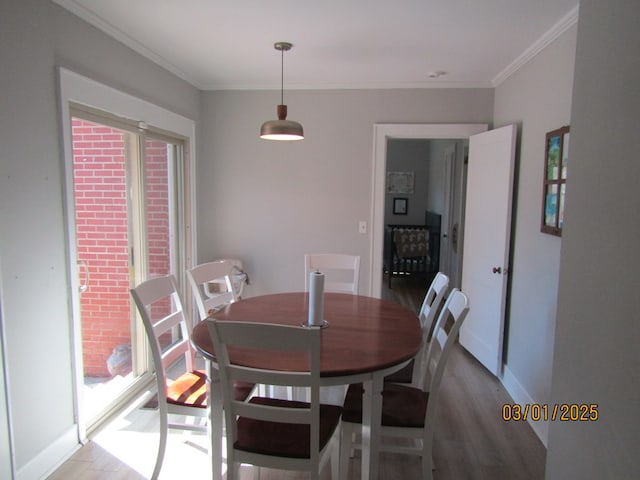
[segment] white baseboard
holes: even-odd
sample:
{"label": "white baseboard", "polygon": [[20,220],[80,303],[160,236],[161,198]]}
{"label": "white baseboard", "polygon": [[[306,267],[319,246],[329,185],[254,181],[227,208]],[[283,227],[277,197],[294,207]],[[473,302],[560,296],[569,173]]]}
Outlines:
{"label": "white baseboard", "polygon": [[[503,374],[500,379],[503,385],[516,404],[523,406],[527,404],[531,405],[538,402],[535,402],[506,365],[504,365]],[[529,423],[536,434],[546,448],[548,439],[549,422],[541,420],[532,422],[530,418],[526,420]]]}
{"label": "white baseboard", "polygon": [[72,455],[76,451],[81,447],[78,441],[78,434],[77,427],[74,425],[24,466],[18,470],[16,480],[33,480],[45,478],[50,474]]}

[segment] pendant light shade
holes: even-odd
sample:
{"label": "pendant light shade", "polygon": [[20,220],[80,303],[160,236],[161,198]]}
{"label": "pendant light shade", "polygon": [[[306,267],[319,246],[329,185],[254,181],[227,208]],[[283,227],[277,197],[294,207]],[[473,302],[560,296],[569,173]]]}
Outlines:
{"label": "pendant light shade", "polygon": [[273,47],[281,52],[281,103],[277,107],[277,112],[278,120],[270,120],[263,123],[260,134],[260,138],[271,140],[283,140],[287,141],[296,140],[300,140],[304,138],[303,128],[301,124],[295,121],[286,119],[287,113],[287,105],[284,104],[283,97],[283,59],[284,51],[288,51],[292,48],[292,44],[287,42],[276,42]]}

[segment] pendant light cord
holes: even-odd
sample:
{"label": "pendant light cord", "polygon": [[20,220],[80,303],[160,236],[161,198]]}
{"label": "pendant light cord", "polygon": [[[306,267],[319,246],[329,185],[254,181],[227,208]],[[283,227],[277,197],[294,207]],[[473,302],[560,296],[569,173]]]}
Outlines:
{"label": "pendant light cord", "polygon": [[284,104],[283,97],[283,65],[284,49],[281,49],[281,104]]}

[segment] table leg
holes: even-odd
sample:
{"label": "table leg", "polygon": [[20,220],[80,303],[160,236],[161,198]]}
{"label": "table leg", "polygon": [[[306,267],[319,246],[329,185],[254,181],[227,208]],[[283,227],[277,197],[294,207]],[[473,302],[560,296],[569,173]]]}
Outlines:
{"label": "table leg", "polygon": [[364,388],[363,403],[362,432],[362,479],[377,480],[378,476],[381,420],[382,414],[382,398],[383,376],[374,374],[371,380],[363,383]]}
{"label": "table leg", "polygon": [[218,370],[213,366],[213,362],[207,360],[207,373],[210,381],[209,386],[209,416],[210,451],[212,466],[212,480],[222,480],[223,475],[222,472],[223,461],[222,454],[223,428],[223,400],[220,380]]}

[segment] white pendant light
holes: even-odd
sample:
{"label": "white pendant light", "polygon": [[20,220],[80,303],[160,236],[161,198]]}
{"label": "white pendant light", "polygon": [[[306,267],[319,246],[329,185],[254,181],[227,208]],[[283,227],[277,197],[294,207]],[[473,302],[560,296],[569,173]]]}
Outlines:
{"label": "white pendant light", "polygon": [[260,134],[260,138],[270,140],[283,140],[287,141],[296,140],[300,140],[304,138],[303,129],[302,125],[296,121],[286,120],[287,112],[287,105],[284,104],[283,97],[283,59],[284,51],[290,50],[293,45],[288,42],[278,42],[274,44],[274,48],[281,52],[281,102],[277,107],[278,120],[270,120],[263,123]]}

